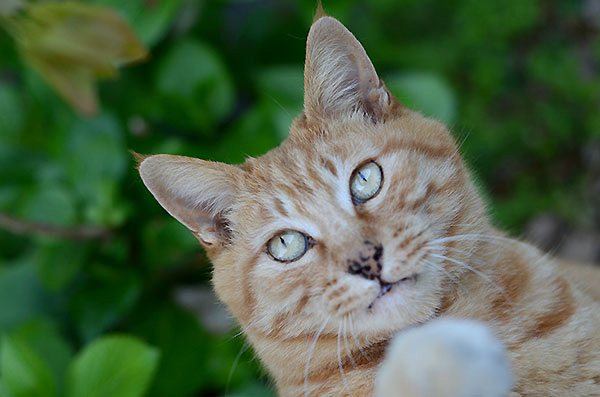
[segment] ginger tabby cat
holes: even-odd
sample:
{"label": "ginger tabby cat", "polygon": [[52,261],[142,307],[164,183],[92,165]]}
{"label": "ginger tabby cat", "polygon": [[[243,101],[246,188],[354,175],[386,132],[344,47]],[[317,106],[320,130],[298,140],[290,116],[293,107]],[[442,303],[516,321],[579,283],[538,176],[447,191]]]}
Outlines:
{"label": "ginger tabby cat", "polygon": [[258,158],[250,158],[242,165],[231,165],[178,156],[156,155],[142,158],[139,168],[143,181],[160,204],[194,234],[207,251],[214,266],[214,288],[239,323],[282,396],[507,396],[600,396],[600,310],[597,301],[600,276],[595,268],[581,269],[563,264],[525,243],[508,238],[490,224],[485,207],[462,160],[455,140],[444,126],[404,107],[388,92],[358,40],[333,17],[321,16],[313,23],[307,39],[304,112],[294,121],[288,138],[278,147]]}

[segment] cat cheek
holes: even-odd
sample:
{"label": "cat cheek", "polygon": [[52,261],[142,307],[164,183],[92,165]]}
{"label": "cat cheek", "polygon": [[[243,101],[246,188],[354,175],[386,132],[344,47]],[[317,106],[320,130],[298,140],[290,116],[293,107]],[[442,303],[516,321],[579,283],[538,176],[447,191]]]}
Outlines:
{"label": "cat cheek", "polygon": [[387,282],[394,283],[405,278],[414,276],[422,272],[421,266],[419,264],[426,255],[426,252],[420,252],[401,262],[391,263],[385,264],[382,270],[381,278]]}
{"label": "cat cheek", "polygon": [[366,310],[372,301],[376,299],[380,289],[379,284],[371,280],[355,278],[347,281],[333,290],[327,292],[324,297],[328,312],[333,316],[342,317],[355,311],[362,311]]}

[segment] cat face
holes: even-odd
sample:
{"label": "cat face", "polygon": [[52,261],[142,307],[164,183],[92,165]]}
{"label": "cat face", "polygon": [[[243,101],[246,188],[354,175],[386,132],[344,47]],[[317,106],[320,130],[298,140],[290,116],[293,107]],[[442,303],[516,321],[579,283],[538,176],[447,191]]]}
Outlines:
{"label": "cat face", "polygon": [[[339,319],[352,317],[356,333],[391,332],[404,325],[422,321],[433,315],[445,276],[437,259],[429,257],[430,242],[447,234],[462,205],[462,168],[447,132],[438,124],[414,114],[405,114],[402,120],[377,125],[365,120],[325,123],[315,128],[297,123],[288,141],[262,158],[250,160],[243,166],[245,196],[243,205],[233,217],[237,228],[232,241],[236,255],[227,259],[239,266],[233,272],[244,276],[238,288],[249,290],[243,305],[252,310],[250,317],[264,331],[280,330],[293,335],[316,329],[330,316],[332,326],[338,327]],[[366,183],[381,183],[364,197],[375,191],[374,196],[366,200],[354,197],[352,185],[362,180],[364,170],[371,172]],[[221,268],[217,264],[215,271],[216,291],[220,291]]]}
{"label": "cat face", "polygon": [[206,248],[214,267],[214,284],[217,293],[238,320],[253,333],[282,338],[295,338],[322,332],[328,333],[351,332],[367,339],[388,335],[407,325],[422,322],[433,316],[442,304],[441,297],[458,270],[437,258],[452,246],[444,239],[468,222],[465,213],[474,219],[481,210],[451,135],[441,124],[412,112],[398,104],[377,75],[362,46],[337,20],[325,16],[314,23],[308,36],[305,76],[305,111],[292,125],[289,137],[278,147],[261,157],[248,159],[243,165],[235,166],[176,156],[161,155],[148,157],[140,164],[140,172],[146,185],[165,209],[192,231]]}

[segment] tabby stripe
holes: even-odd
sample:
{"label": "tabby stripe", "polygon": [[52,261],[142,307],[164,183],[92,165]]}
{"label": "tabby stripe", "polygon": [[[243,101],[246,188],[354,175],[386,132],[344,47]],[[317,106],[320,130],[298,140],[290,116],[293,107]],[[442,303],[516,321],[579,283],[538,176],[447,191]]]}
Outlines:
{"label": "tabby stripe", "polygon": [[537,317],[534,323],[535,325],[528,330],[523,337],[523,341],[535,338],[541,338],[549,334],[560,327],[567,322],[575,312],[575,305],[573,297],[570,290],[570,286],[565,279],[560,278],[555,281],[557,295],[553,306],[545,313]]}
{"label": "tabby stripe", "polygon": [[[385,340],[363,348],[363,351],[366,357],[364,357],[359,351],[351,351],[354,357],[354,364],[356,364],[358,370],[376,367],[382,360],[389,342],[390,341]],[[334,376],[340,376],[340,369],[335,360],[336,366],[328,365],[313,368],[309,373],[308,380],[312,383],[322,383]],[[342,368],[346,374],[355,369],[349,357],[344,355],[342,359]],[[304,379],[298,379],[298,384],[304,383]],[[335,334],[335,341],[337,344],[337,334]]]}
{"label": "tabby stripe", "polygon": [[[295,336],[283,335],[283,329],[273,329],[268,332],[263,331],[254,329],[251,333],[253,337],[268,340],[269,342],[274,341],[280,344],[295,344],[300,343],[309,345],[313,340],[315,336],[314,333],[304,333]],[[327,333],[323,332],[319,337],[319,342],[330,341],[334,340],[337,341],[337,333]]]}
{"label": "tabby stripe", "polygon": [[337,170],[335,166],[332,161],[324,157],[321,157],[321,162],[324,168],[330,172],[334,177],[337,177]]}
{"label": "tabby stripe", "polygon": [[531,278],[531,274],[528,270],[526,266],[521,260],[520,256],[512,252],[509,258],[503,262],[510,262],[510,265],[504,267],[504,271],[500,272],[494,282],[502,289],[503,293],[499,293],[497,297],[492,301],[490,310],[494,313],[494,318],[501,321],[506,321],[510,319],[514,313],[514,306],[526,292]]}
{"label": "tabby stripe", "polygon": [[274,203],[273,207],[277,210],[280,215],[284,217],[288,217],[289,215],[288,211],[285,208],[284,204],[279,198],[275,197],[274,199]]}
{"label": "tabby stripe", "polygon": [[382,151],[384,153],[398,152],[402,150],[413,151],[424,155],[428,157],[437,159],[442,158],[451,158],[456,152],[456,148],[452,145],[432,145],[422,142],[407,139],[400,141],[395,140],[387,142]]}
{"label": "tabby stripe", "polygon": [[244,307],[247,308],[248,312],[246,316],[248,320],[241,318],[240,320],[246,323],[250,323],[254,315],[254,311],[255,307],[256,299],[255,295],[250,283],[251,275],[259,260],[261,252],[253,257],[243,266],[242,275],[242,292],[244,303]]}

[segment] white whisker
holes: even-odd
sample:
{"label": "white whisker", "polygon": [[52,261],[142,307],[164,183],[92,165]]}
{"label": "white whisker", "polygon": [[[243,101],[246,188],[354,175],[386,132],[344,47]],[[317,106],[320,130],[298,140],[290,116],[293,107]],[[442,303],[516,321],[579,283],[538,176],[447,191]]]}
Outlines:
{"label": "white whisker", "polygon": [[352,314],[350,314],[352,313],[348,314],[349,323],[349,327],[351,335],[354,341],[364,359],[370,362],[369,358],[366,355],[361,345],[357,339],[355,335],[353,327]]}
{"label": "white whisker", "polygon": [[446,260],[456,264],[465,268],[480,276],[482,278],[501,293],[506,300],[508,304],[514,307],[513,303],[509,296],[507,295],[505,290],[496,284],[489,276],[477,269],[473,267],[455,259],[446,256],[435,254],[430,254],[431,256],[442,260]]}
{"label": "white whisker", "polygon": [[248,325],[230,338],[230,340],[234,339],[243,334],[247,332],[247,330],[251,327],[256,323],[257,323],[259,319],[256,319],[253,321]]}
{"label": "white whisker", "polygon": [[477,241],[493,243],[500,244],[500,242],[507,243],[517,243],[522,245],[525,244],[517,240],[501,236],[496,235],[474,234],[463,234],[459,235],[444,237],[430,241],[429,244],[436,244],[449,242],[454,241]]}
{"label": "white whisker", "polygon": [[434,263],[426,260],[422,260],[422,263],[436,270],[438,270],[442,272],[447,276],[466,293],[468,294],[469,292],[467,289],[460,281],[457,277],[449,272],[440,265]]}
{"label": "white whisker", "polygon": [[344,386],[344,388],[348,388],[348,386],[343,368],[341,354],[341,338],[342,326],[343,324],[341,320],[340,323],[337,338],[337,354],[338,364],[341,376]]}
{"label": "white whisker", "polygon": [[347,325],[346,327],[348,316],[345,316],[343,320],[343,332],[344,344],[346,352],[347,355],[351,363],[354,368],[357,368],[356,362],[354,360],[351,352],[348,345],[347,336]]}
{"label": "white whisker", "polygon": [[479,270],[478,270],[473,267],[455,259],[447,256],[431,253],[430,256],[443,260],[446,260],[456,264],[465,268],[471,271],[476,274],[477,274],[489,283],[494,285],[498,288],[503,291],[489,276]]}
{"label": "white whisker", "polygon": [[453,157],[458,154],[460,150],[467,140],[471,133],[471,131],[469,130],[462,139],[462,140],[457,146],[457,148],[452,157]]}
{"label": "white whisker", "polygon": [[312,344],[309,351],[305,368],[304,392],[304,397],[306,397],[309,395],[308,386],[308,379],[310,363],[311,358],[317,343],[318,339],[328,323],[332,316],[329,315],[324,322],[316,334]]}
{"label": "white whisker", "polygon": [[242,347],[235,358],[231,368],[229,372],[226,384],[226,389],[225,394],[227,394],[231,380],[232,378],[238,363],[240,359],[243,354],[247,349],[249,345],[248,343],[244,343]]}

